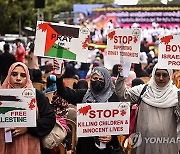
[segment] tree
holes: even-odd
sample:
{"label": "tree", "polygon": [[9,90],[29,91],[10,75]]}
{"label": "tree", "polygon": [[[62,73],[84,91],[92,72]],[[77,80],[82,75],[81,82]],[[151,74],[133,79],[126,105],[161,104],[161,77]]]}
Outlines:
{"label": "tree", "polygon": [[[162,4],[161,0],[139,0],[138,4]],[[180,4],[180,0],[168,0],[168,3],[166,4]]]}
{"label": "tree", "polygon": [[[0,28],[0,35],[3,35],[7,33],[19,33],[19,24],[20,22],[23,31],[25,26],[34,28],[36,27],[37,15],[37,9],[34,8],[34,0],[0,0],[0,21],[1,19]],[[44,20],[47,21],[53,21],[53,16],[62,12],[69,11],[67,12],[73,11],[73,4],[111,4],[115,1],[113,0],[46,0],[44,9],[42,9],[44,13]],[[161,4],[160,0],[139,0],[139,4]],[[174,0],[170,2],[167,3],[170,4],[180,4],[180,0]]]}
{"label": "tree", "polygon": [[[0,3],[0,18],[1,22],[0,27],[0,35],[3,35],[7,33],[19,33],[19,23],[21,23],[22,30],[23,30],[25,26],[31,27],[34,28],[36,27],[37,15],[37,9],[34,8],[34,0],[1,0]],[[113,2],[113,0],[65,0],[46,0],[45,7],[43,10],[44,14],[44,20],[47,21],[53,21],[53,15],[64,11],[72,11],[74,2],[75,3],[82,3],[80,4],[87,3],[101,3],[108,4]]]}
{"label": "tree", "polygon": [[19,29],[19,23],[21,23],[22,28],[26,26],[30,26],[31,27],[35,25],[36,19],[36,12],[34,8],[34,5],[33,0],[2,0],[4,1],[0,1],[0,8],[1,12],[0,17],[1,22],[0,27],[0,34],[3,35],[7,33],[18,33]]}

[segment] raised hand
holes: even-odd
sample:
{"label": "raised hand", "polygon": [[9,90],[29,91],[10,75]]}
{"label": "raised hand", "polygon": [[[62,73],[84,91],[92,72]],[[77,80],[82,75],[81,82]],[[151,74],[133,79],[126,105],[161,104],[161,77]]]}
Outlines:
{"label": "raised hand", "polygon": [[[57,78],[60,78],[64,72],[64,68],[63,65],[64,67],[64,62],[61,63],[61,67],[57,59],[54,59],[53,62],[53,67],[55,74]],[[59,71],[59,69],[60,69],[60,70]]]}
{"label": "raised hand", "polygon": [[53,59],[53,69],[55,70],[60,68],[59,64],[57,60],[58,59]]}

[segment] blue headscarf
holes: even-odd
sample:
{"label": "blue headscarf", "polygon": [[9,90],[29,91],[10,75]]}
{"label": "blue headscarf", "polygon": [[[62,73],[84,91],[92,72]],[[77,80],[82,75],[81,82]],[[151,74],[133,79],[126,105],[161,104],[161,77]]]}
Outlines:
{"label": "blue headscarf", "polygon": [[49,75],[47,78],[47,85],[46,83],[47,87],[48,88],[43,91],[45,93],[49,92],[54,91],[57,89],[56,84],[56,76],[54,75]]}

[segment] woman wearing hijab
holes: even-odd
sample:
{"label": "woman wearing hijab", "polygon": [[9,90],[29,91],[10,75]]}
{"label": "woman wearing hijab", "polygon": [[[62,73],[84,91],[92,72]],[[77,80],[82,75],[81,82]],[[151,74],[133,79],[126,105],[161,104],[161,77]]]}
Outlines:
{"label": "woman wearing hijab", "polygon": [[[4,133],[4,129],[2,127],[0,130],[0,153],[3,154],[39,154],[44,152],[40,147],[40,138],[50,133],[50,132],[54,126],[55,122],[55,116],[53,111],[50,105],[48,100],[43,93],[37,90],[36,89],[37,110],[37,114],[36,127],[11,127],[6,131],[11,131],[13,139],[14,140],[10,143],[5,143]],[[10,68],[9,69],[8,74],[1,88],[3,89],[22,88],[33,88],[32,82],[31,82],[28,69],[26,65],[20,62],[15,62],[17,63],[12,64]]]}
{"label": "woman wearing hijab", "polygon": [[[174,114],[174,110],[178,113],[179,111],[175,110],[178,105],[177,87],[172,84],[172,75],[173,71],[169,69],[161,69],[157,63],[153,69],[152,76],[149,82],[146,90],[142,96],[142,100],[139,107],[134,137],[138,137],[136,139],[137,142],[133,144],[132,154],[174,154],[178,153],[177,138],[177,122],[178,114]],[[116,85],[116,90],[120,100],[124,100],[129,101],[133,104],[137,103],[138,98],[142,90],[145,85],[143,84],[127,89],[125,87],[124,81],[124,77],[119,76]],[[121,65],[119,69],[121,71]]]}
{"label": "woman wearing hijab", "polygon": [[[102,67],[95,67],[92,71],[90,78],[90,89],[74,89],[74,90],[64,86],[62,76],[59,78],[57,78],[57,91],[60,96],[65,99],[70,103],[74,104],[75,105],[78,103],[89,103],[110,102],[115,102],[120,101],[115,93],[115,91],[111,78],[107,69]],[[110,154],[110,146],[112,146],[115,148],[119,148],[119,144],[117,138],[117,136],[113,136],[107,135],[109,136],[93,137],[87,137],[79,138],[76,150],[77,148],[77,153],[80,154]],[[95,144],[95,138],[104,143],[107,145],[105,149],[99,149]]]}

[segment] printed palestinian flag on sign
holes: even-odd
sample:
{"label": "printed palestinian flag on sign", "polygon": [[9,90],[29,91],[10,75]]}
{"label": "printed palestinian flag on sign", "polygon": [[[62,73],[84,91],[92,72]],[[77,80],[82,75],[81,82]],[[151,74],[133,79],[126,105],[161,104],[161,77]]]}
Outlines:
{"label": "printed palestinian flag on sign", "polygon": [[36,127],[36,113],[37,109],[36,92],[34,88],[25,88],[17,89],[11,88],[13,89],[0,89],[0,128],[13,127]]}
{"label": "printed palestinian flag on sign", "polygon": [[90,33],[88,29],[84,27],[75,26],[67,25],[60,25],[56,23],[54,23],[38,21],[37,24],[36,34],[35,45],[35,49],[34,51],[35,55],[39,56],[43,56],[54,57],[69,60],[79,61],[82,62],[86,62],[88,57],[88,43],[90,35]]}

